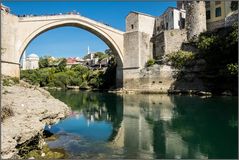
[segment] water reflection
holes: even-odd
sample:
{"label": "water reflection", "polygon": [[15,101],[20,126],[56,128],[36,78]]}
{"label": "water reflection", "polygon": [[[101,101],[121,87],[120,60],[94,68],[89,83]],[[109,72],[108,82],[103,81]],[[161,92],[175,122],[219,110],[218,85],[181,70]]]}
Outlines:
{"label": "water reflection", "polygon": [[78,135],[80,138],[72,143],[60,141],[51,142],[52,148],[60,144],[64,146],[67,151],[70,152],[72,157],[79,158],[140,158],[146,159],[155,158],[237,158],[237,143],[238,139],[237,132],[237,98],[233,97],[219,97],[202,99],[198,97],[155,95],[126,95],[118,96],[114,94],[90,92],[60,91],[50,91],[53,95],[71,106],[74,111],[70,117],[56,125],[52,126],[51,131],[57,134],[63,133],[55,128],[61,128],[68,135],[68,139],[72,141],[71,134]]}

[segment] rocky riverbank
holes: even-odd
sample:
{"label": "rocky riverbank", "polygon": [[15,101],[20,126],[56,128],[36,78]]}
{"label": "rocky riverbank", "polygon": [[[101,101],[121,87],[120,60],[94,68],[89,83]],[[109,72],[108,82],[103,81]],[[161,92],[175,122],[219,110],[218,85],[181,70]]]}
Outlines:
{"label": "rocky riverbank", "polygon": [[[38,137],[42,137],[43,131],[46,124],[51,124],[55,123],[64,118],[70,113],[70,109],[67,105],[51,96],[50,93],[43,89],[33,86],[32,86],[22,81],[20,83],[15,85],[2,87],[2,110],[4,110],[10,115],[1,116],[2,123],[1,124],[1,158],[5,159],[14,158],[20,158],[18,148],[23,144],[25,144]],[[43,142],[39,142],[39,147],[42,147]],[[41,141],[41,138],[38,140]]]}

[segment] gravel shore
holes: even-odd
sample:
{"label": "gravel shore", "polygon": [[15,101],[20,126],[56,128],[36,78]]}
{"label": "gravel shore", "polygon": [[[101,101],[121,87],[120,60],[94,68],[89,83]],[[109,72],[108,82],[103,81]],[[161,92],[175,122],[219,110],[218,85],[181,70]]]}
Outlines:
{"label": "gravel shore", "polygon": [[1,124],[1,158],[6,159],[17,157],[18,150],[16,148],[17,145],[20,145],[30,140],[34,137],[38,135],[42,135],[42,133],[46,124],[52,124],[64,118],[70,113],[70,109],[67,105],[51,96],[50,93],[45,90],[28,84],[24,82],[19,82],[21,83],[16,85],[10,86],[2,86],[2,101],[1,108],[9,108],[13,113],[11,116],[4,118]]}

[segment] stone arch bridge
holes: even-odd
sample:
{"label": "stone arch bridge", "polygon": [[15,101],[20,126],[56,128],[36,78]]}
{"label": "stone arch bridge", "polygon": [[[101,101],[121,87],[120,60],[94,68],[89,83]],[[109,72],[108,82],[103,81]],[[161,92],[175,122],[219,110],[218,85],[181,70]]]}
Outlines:
{"label": "stone arch bridge", "polygon": [[42,33],[55,28],[66,26],[72,26],[80,28],[90,32],[97,36],[106,43],[116,56],[117,64],[117,71],[116,75],[117,85],[120,87],[124,86],[125,80],[137,79],[138,74],[140,69],[144,67],[147,60],[152,57],[152,45],[150,41],[153,34],[155,18],[151,16],[135,12],[130,12],[126,18],[126,32],[121,31],[99,22],[76,14],[56,15],[31,16],[21,17],[5,12],[1,12],[1,27],[2,31],[1,42],[1,71],[2,75],[18,77],[20,76],[20,59],[24,51],[32,40]]}

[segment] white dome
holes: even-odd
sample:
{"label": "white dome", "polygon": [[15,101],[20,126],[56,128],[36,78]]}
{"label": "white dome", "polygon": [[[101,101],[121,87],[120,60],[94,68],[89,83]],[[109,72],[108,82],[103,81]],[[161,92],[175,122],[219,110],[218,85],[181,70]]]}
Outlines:
{"label": "white dome", "polygon": [[38,55],[34,54],[30,54],[29,56],[28,54],[28,58],[39,58]]}

